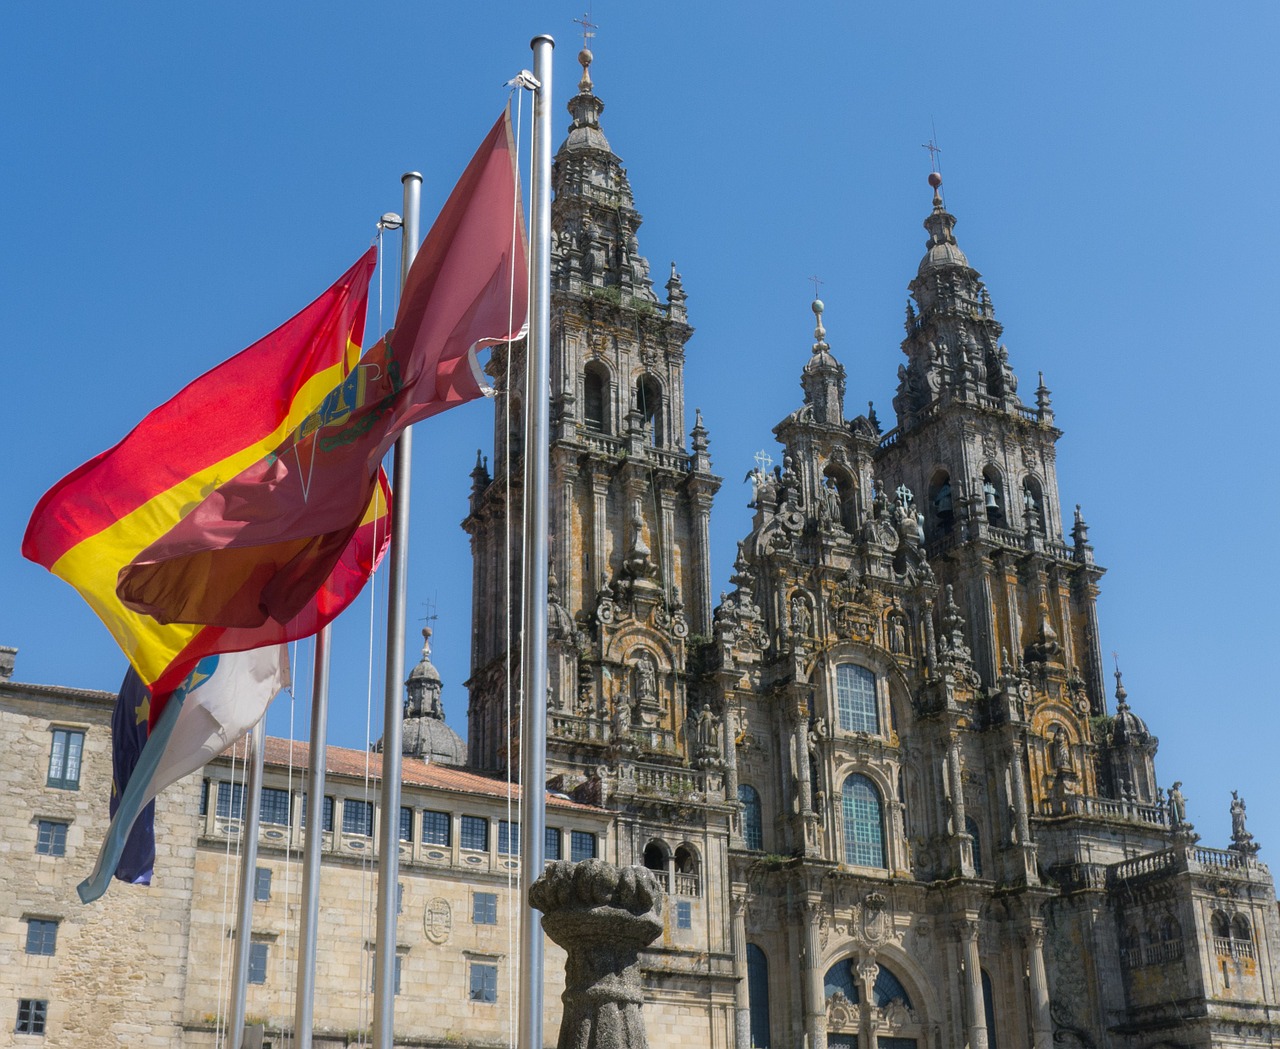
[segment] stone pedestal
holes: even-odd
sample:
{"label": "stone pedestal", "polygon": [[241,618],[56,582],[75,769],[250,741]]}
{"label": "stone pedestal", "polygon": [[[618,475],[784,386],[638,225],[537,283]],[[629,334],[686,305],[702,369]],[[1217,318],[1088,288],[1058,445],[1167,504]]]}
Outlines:
{"label": "stone pedestal", "polygon": [[651,871],[637,867],[620,868],[595,858],[575,864],[563,861],[552,863],[529,889],[529,902],[543,913],[542,924],[549,937],[567,951],[566,988],[562,997],[564,1009],[557,1047],[561,1049],[649,1049],[642,1015],[643,993],[638,957],[641,950],[661,934],[662,889]]}

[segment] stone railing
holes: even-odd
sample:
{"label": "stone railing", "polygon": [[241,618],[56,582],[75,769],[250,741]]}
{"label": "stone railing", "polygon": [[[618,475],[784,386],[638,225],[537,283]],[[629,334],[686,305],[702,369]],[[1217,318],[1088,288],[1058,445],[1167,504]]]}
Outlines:
{"label": "stone railing", "polygon": [[699,897],[699,877],[695,874],[682,873],[676,872],[674,876],[674,895],[689,897]]}
{"label": "stone railing", "polygon": [[1169,826],[1165,810],[1160,806],[1144,804],[1133,801],[1078,795],[1069,795],[1059,798],[1046,798],[1041,801],[1041,814],[1048,816],[1074,815],[1099,817],[1103,819],[1138,823],[1163,828]]}
{"label": "stone railing", "polygon": [[897,443],[900,435],[900,430],[896,427],[886,433],[880,438],[879,447],[883,449],[890,447]]}
{"label": "stone railing", "polygon": [[682,451],[663,449],[647,446],[645,450],[647,459],[661,467],[687,473],[691,465],[691,457]]}
{"label": "stone railing", "polygon": [[607,743],[610,735],[607,724],[598,718],[552,713],[549,715],[550,729],[549,735],[556,739],[581,741],[599,743]]}
{"label": "stone railing", "polygon": [[624,440],[594,432],[588,431],[583,434],[583,442],[590,449],[612,456],[619,455],[624,447]]}
{"label": "stone railing", "polygon": [[1184,945],[1182,939],[1176,939],[1124,949],[1123,954],[1126,965],[1131,969],[1147,965],[1156,965],[1165,964],[1182,959],[1184,952]]}
{"label": "stone railing", "polygon": [[1253,943],[1247,940],[1221,937],[1214,937],[1215,953],[1221,956],[1252,959],[1256,957]]}
{"label": "stone railing", "polygon": [[656,766],[649,766],[636,764],[634,768],[634,780],[637,793],[651,795],[678,801],[689,798],[703,790],[702,774],[694,771]]}
{"label": "stone railing", "polygon": [[1268,868],[1254,857],[1242,855],[1230,850],[1219,850],[1196,846],[1178,845],[1171,848],[1114,864],[1110,869],[1110,880],[1113,885],[1133,879],[1166,875],[1174,873],[1207,871],[1219,874],[1225,873],[1247,876],[1253,872],[1270,877]]}

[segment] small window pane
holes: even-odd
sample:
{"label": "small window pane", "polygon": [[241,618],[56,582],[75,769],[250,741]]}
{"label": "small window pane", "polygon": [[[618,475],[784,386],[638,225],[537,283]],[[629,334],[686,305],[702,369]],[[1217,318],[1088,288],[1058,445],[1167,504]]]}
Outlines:
{"label": "small window pane", "polygon": [[261,792],[260,811],[260,821],[264,824],[279,826],[288,826],[290,821],[290,793],[286,790],[271,788],[263,788]]}
{"label": "small window pane", "polygon": [[865,776],[854,774],[847,779],[842,789],[842,811],[844,835],[844,858],[846,863],[859,866],[882,868],[886,866],[880,795],[872,782]]}
{"label": "small window pane", "polygon": [[250,946],[249,969],[248,982],[252,984],[265,984],[268,964],[268,944],[264,942],[252,942]]}
{"label": "small window pane", "polygon": [[495,893],[477,892],[473,896],[473,924],[482,925],[497,925],[497,897]]}
{"label": "small window pane", "polygon": [[255,868],[254,899],[260,902],[270,900],[271,896],[272,873],[271,869],[263,867]]}
{"label": "small window pane", "polygon": [[56,945],[58,922],[54,920],[38,919],[27,919],[26,954],[51,956],[55,953]]}
{"label": "small window pane", "polygon": [[[323,800],[322,813],[322,832],[332,832],[334,828],[334,821],[335,799],[331,796],[325,796]],[[304,830],[307,825],[307,795],[304,791],[301,795],[301,826]]]}
{"label": "small window pane", "polygon": [[84,731],[64,729],[54,729],[51,733],[51,744],[49,768],[47,781],[49,786],[65,789],[78,789],[79,785],[83,748]]}
{"label": "small window pane", "polygon": [[596,857],[596,839],[595,835],[587,832],[573,831],[571,835],[571,860],[575,862]]}
{"label": "small window pane", "polygon": [[67,831],[67,823],[49,820],[39,820],[36,853],[54,856],[65,856]]}
{"label": "small window pane", "polygon": [[499,820],[499,833],[498,852],[502,855],[514,855],[519,853],[520,845],[519,824],[509,822],[505,820]]}
{"label": "small window pane", "polygon": [[463,815],[461,819],[460,845],[464,849],[479,851],[488,851],[489,843],[489,821],[484,818]]}
{"label": "small window pane", "polygon": [[562,859],[562,835],[559,828],[551,827],[545,827],[544,858],[549,861]]}
{"label": "small window pane", "polygon": [[44,1000],[32,999],[20,999],[15,1032],[21,1034],[34,1034],[41,1035],[45,1033],[48,1002]]}
{"label": "small window pane", "polygon": [[401,841],[407,841],[411,842],[413,839],[412,831],[413,823],[413,808],[402,806],[400,812],[400,832],[399,837]]}
{"label": "small window pane", "polygon": [[224,781],[218,784],[216,808],[216,815],[221,818],[227,818],[242,819],[244,809],[244,784],[234,784]]}
{"label": "small window pane", "polygon": [[471,966],[470,977],[470,999],[477,1002],[492,1003],[497,1001],[497,965],[473,962]]}
{"label": "small window pane", "polygon": [[344,834],[372,836],[374,807],[372,802],[360,801],[346,799],[343,803],[343,811],[342,828]]}
{"label": "small window pane", "polygon": [[445,812],[426,810],[423,814],[422,839],[423,843],[448,847],[451,843],[451,819],[449,814]]}
{"label": "small window pane", "polygon": [[691,929],[691,904],[687,901],[678,901],[676,906],[677,918],[677,929]]}
{"label": "small window pane", "polygon": [[867,668],[853,664],[840,664],[837,668],[837,703],[840,726],[843,731],[879,734],[879,724],[874,673]]}
{"label": "small window pane", "polygon": [[755,788],[747,784],[740,784],[738,790],[738,800],[743,804],[742,823],[742,833],[747,848],[758,851],[763,850],[763,826],[760,797]]}
{"label": "small window pane", "polygon": [[207,815],[208,810],[210,782],[207,778],[203,780],[200,800],[199,815],[203,816]]}

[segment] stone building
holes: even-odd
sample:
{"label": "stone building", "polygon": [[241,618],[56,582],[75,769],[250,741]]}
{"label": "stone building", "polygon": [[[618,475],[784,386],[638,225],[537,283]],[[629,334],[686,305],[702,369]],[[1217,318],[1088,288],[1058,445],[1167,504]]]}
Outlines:
{"label": "stone building", "polygon": [[[959,246],[935,175],[924,256],[910,285],[893,429],[884,433],[874,414],[845,417],[846,377],[816,301],[813,343],[796,338],[802,404],[776,426],[778,466],[761,459],[753,477],[752,519],[724,593],[714,602],[707,527],[717,487],[704,420],[685,418],[682,364],[692,330],[674,267],[660,297],[636,237],[641,223],[625,168],[605,138],[587,54],[553,175],[551,583],[549,618],[549,852],[650,867],[668,890],[663,936],[643,954],[649,1036],[655,1048],[1103,1049],[1280,1046],[1280,927],[1274,886],[1236,798],[1230,847],[1201,846],[1179,786],[1156,776],[1157,739],[1103,668],[1096,610],[1100,568],[1078,509],[1065,520],[1055,471],[1056,421],[1043,380],[1026,404],[987,289]],[[227,899],[240,816],[233,755],[160,799],[164,849],[151,890],[118,885],[93,909],[67,904],[75,879],[64,855],[90,855],[104,827],[110,695],[0,681],[0,723],[8,750],[4,885],[5,987],[23,1023],[83,1044],[213,1045],[225,991],[213,978],[230,948]],[[407,684],[397,1031],[406,1046],[505,1045],[511,956],[507,935],[518,831],[501,776],[519,747],[517,659],[523,349],[489,363],[498,390],[492,461],[478,456],[464,527],[472,539],[474,592],[467,745],[448,730],[427,649]],[[367,986],[372,917],[368,870],[380,819],[363,753],[332,749],[326,809],[318,1029],[332,1046],[368,1024],[355,992]],[[271,740],[258,865],[249,1008],[273,1039],[290,1028],[305,746]],[[548,1031],[559,1019],[559,953],[549,946]]]}

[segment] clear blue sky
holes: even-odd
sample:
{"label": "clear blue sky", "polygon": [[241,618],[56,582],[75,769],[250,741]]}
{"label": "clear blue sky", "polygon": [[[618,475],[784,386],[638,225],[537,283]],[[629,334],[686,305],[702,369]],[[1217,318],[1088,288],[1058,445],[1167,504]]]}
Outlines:
{"label": "clear blue sky", "polygon": [[[849,371],[848,414],[873,401],[889,426],[906,289],[923,249],[928,140],[934,125],[959,242],[986,279],[1025,395],[1043,369],[1064,431],[1058,467],[1064,504],[1082,503],[1105,575],[1100,611],[1106,652],[1119,651],[1131,703],[1160,737],[1160,782],[1181,779],[1206,845],[1227,844],[1230,789],[1242,793],[1265,858],[1279,848],[1276,557],[1272,548],[1280,506],[1274,421],[1280,379],[1272,305],[1280,280],[1276,203],[1279,9],[1273,3],[1191,4],[631,4],[597,0],[594,75],[609,141],[627,163],[644,222],[639,244],[659,275],[676,259],[689,294],[688,407],[702,407],[724,486],[714,509],[714,589],[726,587],[734,543],[749,527],[743,475],[776,422],[800,403],[798,376],[811,342],[810,273],[822,277],[830,345]],[[7,338],[4,505],[0,521],[0,644],[18,645],[19,680],[114,689],[124,666],[112,640],[71,589],[17,553],[33,503],[61,475],[110,444],[182,384],[272,328],[325,288],[369,243],[378,214],[400,208],[400,173],[424,171],[424,228],[506,97],[501,84],[529,62],[528,39],[540,31],[557,36],[557,137],[577,75],[579,3],[490,3],[438,4],[6,5],[0,13],[0,85],[8,102],[0,181],[6,278],[0,288]],[[435,650],[451,722],[465,734],[470,592],[469,550],[460,524],[476,447],[491,448],[492,408],[480,402],[417,430],[410,617],[438,610]],[[331,742],[363,747],[370,642],[385,603],[380,589],[373,626],[367,600],[339,625]],[[289,731],[287,696],[272,710],[271,731]],[[305,733],[307,702],[300,698],[293,722]],[[381,659],[373,657],[373,693],[381,694]]]}

